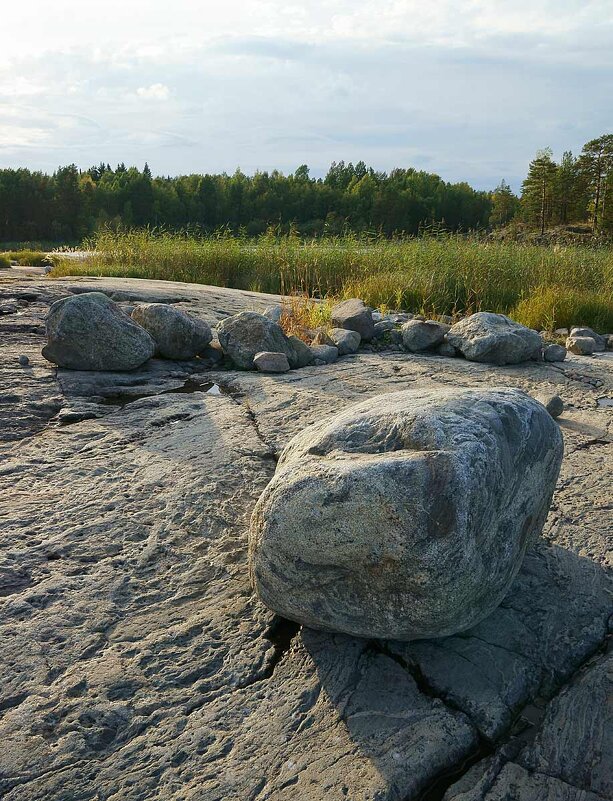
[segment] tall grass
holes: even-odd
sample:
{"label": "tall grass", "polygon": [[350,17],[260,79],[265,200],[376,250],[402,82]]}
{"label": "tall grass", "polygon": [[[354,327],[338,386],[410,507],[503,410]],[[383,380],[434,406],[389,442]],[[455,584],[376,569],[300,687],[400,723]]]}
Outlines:
{"label": "tall grass", "polygon": [[323,297],[360,297],[372,306],[421,311],[430,314],[462,314],[482,310],[508,313],[538,328],[581,323],[613,331],[613,247],[560,246],[548,247],[510,242],[493,242],[453,235],[396,240],[350,236],[305,241],[294,235],[281,236],[271,232],[254,240],[221,233],[203,238],[150,230],[133,230],[120,232],[104,231],[84,246],[94,251],[85,261],[68,263],[55,256],[53,275],[86,274],[172,280],[209,284],[283,294],[297,293]]}

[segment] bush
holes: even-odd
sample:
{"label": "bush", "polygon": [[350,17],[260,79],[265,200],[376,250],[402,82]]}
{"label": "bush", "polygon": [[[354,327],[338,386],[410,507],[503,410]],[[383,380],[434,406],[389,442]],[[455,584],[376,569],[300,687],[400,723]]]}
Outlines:
{"label": "bush", "polygon": [[0,253],[0,269],[3,268],[9,268],[11,265],[11,260],[8,255]]}
{"label": "bush", "polygon": [[538,287],[532,294],[516,305],[510,316],[525,325],[538,330],[552,330],[563,327],[568,328],[579,325],[588,326],[599,332],[608,333],[613,331],[613,296],[560,286]]}
{"label": "bush", "polygon": [[49,262],[46,252],[41,251],[27,250],[20,250],[18,251],[12,251],[6,254],[10,259],[15,261],[22,266],[46,266]]}

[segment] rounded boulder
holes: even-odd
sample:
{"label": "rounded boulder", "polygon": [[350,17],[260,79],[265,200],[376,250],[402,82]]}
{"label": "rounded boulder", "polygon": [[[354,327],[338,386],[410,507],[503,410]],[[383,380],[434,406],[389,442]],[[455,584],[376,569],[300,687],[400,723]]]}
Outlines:
{"label": "rounded boulder", "polygon": [[557,426],[542,404],[516,389],[473,390],[450,388],[436,391],[407,391],[371,398],[301,432],[284,448],[275,475],[255,506],[250,527],[250,571],[252,583],[264,603],[280,615],[313,628],[359,636],[407,640],[447,636],[474,626],[501,603],[522,563],[526,549],[543,528],[561,464],[564,442]]}
{"label": "rounded boulder", "polygon": [[147,330],[156,343],[157,353],[163,358],[179,360],[190,360],[206,349],[212,339],[211,327],[204,321],[194,317],[171,305],[159,303],[147,303],[135,307],[131,314],[132,319]]}

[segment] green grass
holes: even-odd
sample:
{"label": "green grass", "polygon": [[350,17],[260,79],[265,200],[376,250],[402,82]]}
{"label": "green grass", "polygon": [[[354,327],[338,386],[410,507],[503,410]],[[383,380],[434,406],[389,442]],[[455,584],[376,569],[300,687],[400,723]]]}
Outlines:
{"label": "green grass", "polygon": [[43,266],[49,263],[46,252],[28,249],[24,249],[20,250],[17,250],[5,252],[0,254],[10,260],[16,261],[19,265],[28,266]]}
{"label": "green grass", "polygon": [[83,246],[97,251],[83,263],[64,263],[56,256],[52,276],[82,274],[132,277],[201,283],[267,292],[325,297],[359,297],[372,306],[419,311],[429,314],[463,314],[483,310],[507,313],[539,329],[576,324],[592,325],[606,331],[613,331],[613,247],[561,246],[548,247],[510,242],[491,242],[456,235],[397,240],[350,237],[309,240],[269,233],[254,240],[222,234],[203,238],[145,230],[118,232],[105,231]]}

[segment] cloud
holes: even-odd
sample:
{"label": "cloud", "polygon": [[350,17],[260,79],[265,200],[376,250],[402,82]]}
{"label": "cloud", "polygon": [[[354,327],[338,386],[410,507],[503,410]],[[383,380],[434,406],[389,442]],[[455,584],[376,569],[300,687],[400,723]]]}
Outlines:
{"label": "cloud", "polygon": [[170,89],[165,85],[161,83],[155,83],[145,87],[140,87],[136,90],[136,94],[141,98],[146,100],[165,101],[169,99],[170,95]]}

